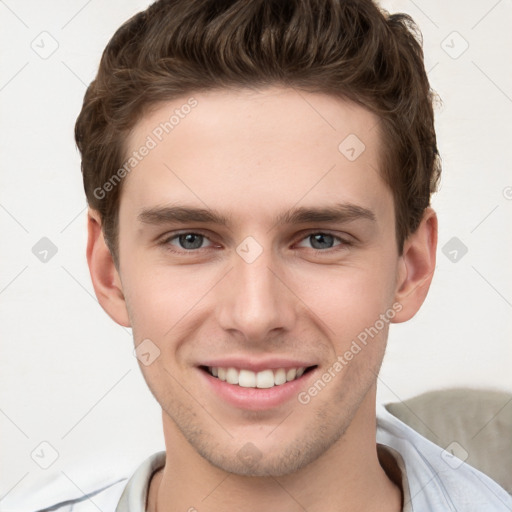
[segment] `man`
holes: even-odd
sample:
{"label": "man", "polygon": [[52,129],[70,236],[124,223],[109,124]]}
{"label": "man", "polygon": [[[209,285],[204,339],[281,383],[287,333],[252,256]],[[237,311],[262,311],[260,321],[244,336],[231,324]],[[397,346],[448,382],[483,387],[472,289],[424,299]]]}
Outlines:
{"label": "man", "polygon": [[440,456],[443,452],[380,408],[376,416],[376,383],[391,323],[407,321],[417,312],[426,297],[435,266],[437,218],[429,203],[441,173],[433,121],[432,98],[413,21],[403,15],[387,15],[370,1],[270,0],[160,0],[124,24],[106,47],[97,76],[88,89],[75,129],[89,209],[87,257],[96,294],[104,310],[119,324],[131,327],[144,378],[161,407],[166,450],[147,459],[129,479],[53,509],[80,511],[93,504],[101,510],[165,512],[184,511],[417,511],[511,511],[511,497],[489,478],[465,464],[454,471]]}

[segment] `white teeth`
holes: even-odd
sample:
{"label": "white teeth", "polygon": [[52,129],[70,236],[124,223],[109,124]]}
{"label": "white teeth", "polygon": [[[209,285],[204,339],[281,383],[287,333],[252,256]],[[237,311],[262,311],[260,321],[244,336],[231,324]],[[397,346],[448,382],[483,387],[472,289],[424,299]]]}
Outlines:
{"label": "white teeth", "polygon": [[261,388],[270,388],[274,386],[274,375],[273,371],[269,369],[270,370],[267,370],[261,371],[256,374],[256,387]]}
{"label": "white teeth", "polygon": [[227,369],[226,374],[226,382],[230,383],[231,384],[238,384],[239,382],[239,372],[234,368],[229,368]]}
{"label": "white teeth", "polygon": [[261,388],[261,389],[274,387],[296,379],[302,376],[306,369],[305,367],[291,368],[287,369],[281,368],[275,370],[269,369],[258,372],[257,373],[246,369],[239,370],[233,367],[226,368],[224,367],[208,367],[209,372],[214,376],[230,384],[237,385],[248,388]]}
{"label": "white teeth", "polygon": [[239,377],[239,386],[244,387],[256,387],[256,375],[254,372],[247,370],[240,370]]}
{"label": "white teeth", "polygon": [[292,368],[288,370],[286,374],[286,380],[289,381],[294,380],[296,377],[297,370],[294,368]]}
{"label": "white teeth", "polygon": [[280,385],[285,383],[286,381],[286,371],[282,368],[276,371],[274,375],[274,379],[275,385]]}

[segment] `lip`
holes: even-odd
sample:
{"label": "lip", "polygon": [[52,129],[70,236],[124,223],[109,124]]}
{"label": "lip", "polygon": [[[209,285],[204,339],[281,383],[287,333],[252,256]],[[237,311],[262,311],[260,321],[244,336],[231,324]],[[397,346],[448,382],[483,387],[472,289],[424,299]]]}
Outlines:
{"label": "lip", "polygon": [[[317,372],[318,366],[305,373],[299,378],[281,385],[275,386],[271,388],[246,388],[231,384],[214,377],[202,368],[197,368],[201,378],[204,379],[205,385],[224,401],[234,407],[246,410],[257,411],[268,410],[279,406],[292,399],[295,399],[301,390],[306,388],[307,381]],[[229,366],[236,367],[236,366],[232,360]],[[224,366],[217,361],[215,365]],[[282,368],[287,366],[278,366],[275,368]],[[242,368],[251,369],[246,366],[242,366]],[[272,367],[266,366],[261,368],[263,369]]]}
{"label": "lip", "polygon": [[204,361],[197,366],[216,367],[222,367],[227,368],[232,367],[238,369],[245,369],[257,372],[269,369],[276,370],[280,368],[288,369],[293,368],[317,366],[317,363],[309,361],[300,361],[281,358],[272,358],[261,360],[252,360],[245,358],[230,358]]}

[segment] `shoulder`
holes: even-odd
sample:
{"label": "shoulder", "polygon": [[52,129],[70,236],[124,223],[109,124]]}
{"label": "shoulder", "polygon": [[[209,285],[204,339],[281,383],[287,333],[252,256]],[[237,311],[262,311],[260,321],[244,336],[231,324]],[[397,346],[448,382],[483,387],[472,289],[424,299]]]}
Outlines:
{"label": "shoulder", "polygon": [[52,484],[36,489],[25,496],[12,507],[12,512],[98,512],[99,509],[103,512],[114,512],[127,482],[128,478],[122,478],[113,482],[106,482],[98,487],[83,489],[69,492],[69,488],[64,489],[64,483],[57,479]]}
{"label": "shoulder", "polygon": [[133,467],[123,475],[113,478],[111,472],[108,478],[103,478],[97,475],[92,475],[88,472],[81,471],[83,478],[79,480],[80,485],[72,481],[62,472],[32,491],[24,492],[22,500],[15,503],[9,508],[10,512],[116,512],[116,510],[140,510],[140,504],[146,501],[150,480],[153,473],[165,465],[165,450],[153,454]]}
{"label": "shoulder", "polygon": [[393,449],[402,457],[413,510],[428,511],[433,510],[437,512],[457,510],[459,512],[503,512],[512,510],[512,497],[501,487],[489,477],[465,463],[456,456],[457,450],[444,449],[434,444],[392,415],[382,406],[377,407],[377,442]]}

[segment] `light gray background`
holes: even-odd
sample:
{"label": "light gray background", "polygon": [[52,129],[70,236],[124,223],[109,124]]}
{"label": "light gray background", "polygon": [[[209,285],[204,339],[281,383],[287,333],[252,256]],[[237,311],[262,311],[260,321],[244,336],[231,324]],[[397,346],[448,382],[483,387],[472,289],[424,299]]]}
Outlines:
{"label": "light gray background", "polygon": [[[113,323],[95,300],[86,263],[86,205],[72,130],[88,83],[93,79],[104,47],[120,23],[149,4],[143,0],[73,1],[0,0],[0,44],[3,49],[0,80],[1,135],[0,227],[2,235],[0,277],[1,372],[0,419],[1,440],[0,509],[10,510],[21,496],[42,507],[42,494],[30,491],[47,483],[45,504],[56,487],[87,492],[104,479],[125,476],[148,455],[164,447],[159,408],[145,385],[132,350],[131,332]],[[510,65],[512,4],[511,0],[433,1],[387,0],[382,5],[392,12],[409,12],[423,31],[427,67],[432,85],[444,101],[437,111],[438,141],[443,160],[443,176],[440,190],[433,200],[440,224],[437,270],[425,305],[412,321],[391,327],[390,342],[380,378],[380,401],[401,400],[428,390],[452,386],[487,387],[512,391],[511,365],[512,361],[511,322],[512,295],[510,225],[512,213],[512,129],[512,75]],[[39,260],[31,250],[42,237],[48,237],[59,251],[45,263]],[[441,250],[455,236],[469,249],[454,263]],[[46,470],[39,466],[52,461],[53,449],[60,455]]]}

